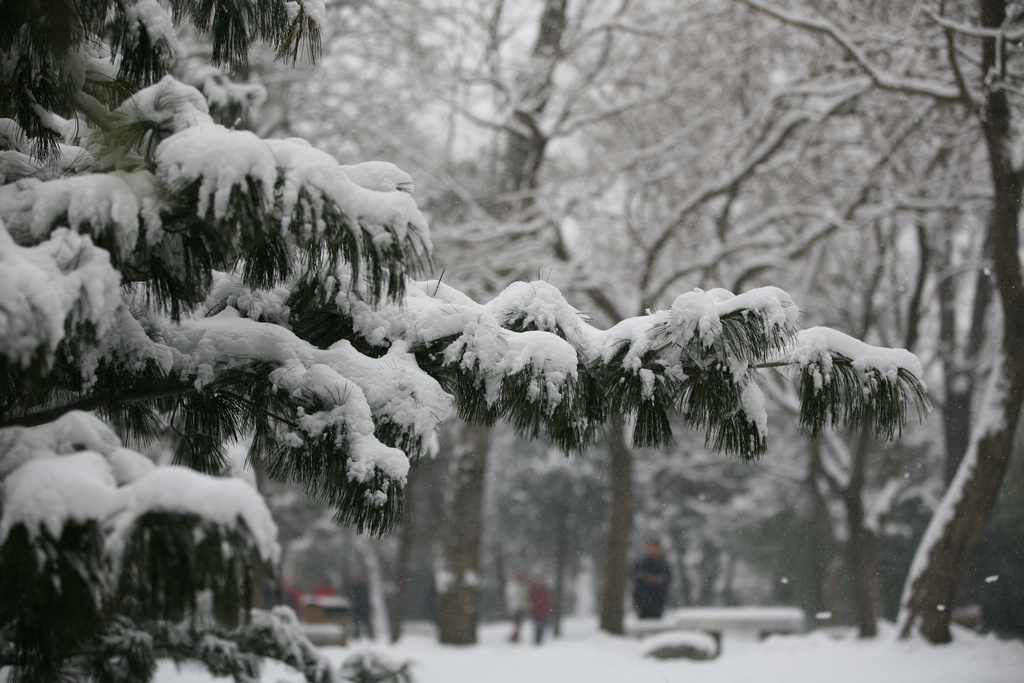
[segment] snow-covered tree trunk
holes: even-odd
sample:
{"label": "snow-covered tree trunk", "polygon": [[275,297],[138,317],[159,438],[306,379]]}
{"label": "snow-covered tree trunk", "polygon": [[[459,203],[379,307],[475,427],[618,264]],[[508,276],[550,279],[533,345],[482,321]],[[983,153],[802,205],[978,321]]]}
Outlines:
{"label": "snow-covered tree trunk", "polygon": [[438,589],[438,612],[439,642],[447,644],[473,644],[477,639],[478,606],[477,602],[478,592],[483,500],[487,458],[491,442],[490,427],[466,424],[461,429],[462,436],[455,452],[453,495],[445,525],[444,556],[446,580]]}
{"label": "snow-covered tree trunk", "polygon": [[949,623],[957,588],[970,553],[987,520],[1009,461],[1015,429],[1024,396],[1024,359],[1018,351],[1012,361],[1017,369],[1010,369],[1009,362],[997,368],[982,409],[987,416],[975,427],[969,448],[929,525],[913,561],[902,599],[899,629],[904,638],[917,631],[933,644],[951,641]]}
{"label": "snow-covered tree trunk", "polygon": [[[956,591],[971,552],[993,506],[1008,465],[1024,397],[1024,286],[1020,258],[1019,215],[1024,175],[1014,157],[1014,122],[1006,89],[991,86],[1005,77],[1005,44],[1000,38],[983,37],[981,70],[989,84],[980,113],[991,170],[994,196],[989,228],[993,272],[1004,321],[999,361],[992,370],[987,393],[971,433],[971,443],[927,530],[913,562],[901,602],[900,631],[904,637],[916,631],[935,644],[951,641],[949,624]],[[993,29],[999,29],[1007,18],[1007,3],[1002,0],[980,0],[980,25]]]}
{"label": "snow-covered tree trunk", "polygon": [[605,551],[601,596],[600,629],[615,634],[624,634],[624,605],[628,574],[628,555],[633,521],[634,501],[633,478],[633,453],[628,441],[626,425],[622,416],[614,416],[610,419],[606,439],[610,459],[609,468],[609,479],[611,494],[610,519]]}

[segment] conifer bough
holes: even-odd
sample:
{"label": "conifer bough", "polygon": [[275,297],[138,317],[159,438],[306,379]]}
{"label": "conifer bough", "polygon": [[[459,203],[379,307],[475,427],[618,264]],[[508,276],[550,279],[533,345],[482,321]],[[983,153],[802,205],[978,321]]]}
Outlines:
{"label": "conifer bough", "polygon": [[[217,123],[195,81],[214,76],[183,63],[173,26],[184,21],[211,35],[213,63],[244,66],[252,39],[269,41],[285,59],[318,52],[323,3],[155,0],[34,2],[14,0],[0,4],[0,411],[0,667],[9,666],[15,680],[55,680],[65,675],[135,681],[152,675],[156,651],[201,660],[213,671],[251,678],[257,653],[287,659],[317,681],[337,677],[303,643],[287,613],[251,611],[252,595],[277,562],[276,528],[260,496],[240,481],[218,477],[227,467],[225,444],[246,441],[251,462],[275,479],[300,483],[311,497],[335,509],[337,521],[380,535],[399,521],[409,463],[425,451],[438,425],[454,413],[480,424],[506,420],[527,438],[546,437],[567,451],[585,450],[612,413],[630,416],[636,446],[661,446],[672,437],[672,417],[706,433],[710,447],[751,459],[768,448],[768,419],[758,381],[762,372],[785,368],[799,387],[802,425],[811,433],[835,425],[869,428],[885,439],[897,436],[912,408],[923,414],[928,406],[919,363],[911,353],[868,346],[830,329],[796,330],[798,308],[784,291],[768,287],[737,295],[721,290],[684,292],[670,307],[599,330],[545,282],[517,283],[484,304],[437,280],[419,280],[431,263],[429,230],[411,195],[412,178],[385,161],[345,166],[299,139],[271,140]],[[158,468],[138,450],[170,435],[177,465]]]}

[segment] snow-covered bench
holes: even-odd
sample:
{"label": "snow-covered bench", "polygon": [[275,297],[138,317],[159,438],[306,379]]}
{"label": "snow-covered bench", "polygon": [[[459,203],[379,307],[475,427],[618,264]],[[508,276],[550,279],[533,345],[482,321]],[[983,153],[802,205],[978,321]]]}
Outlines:
{"label": "snow-covered bench", "polygon": [[345,645],[347,639],[345,626],[339,623],[327,622],[321,623],[302,623],[301,626],[303,632],[313,645]]}
{"label": "snow-covered bench", "polygon": [[675,631],[699,631],[711,635],[718,641],[720,650],[723,635],[727,633],[740,637],[761,639],[770,635],[797,633],[805,630],[805,615],[802,609],[795,607],[708,607],[704,608],[683,608],[667,611],[662,618],[654,620],[631,619],[626,622],[626,634],[641,637]]}
{"label": "snow-covered bench", "polygon": [[316,595],[306,594],[300,600],[302,626],[303,630],[309,639],[316,645],[345,645],[347,641],[350,611],[350,601],[346,598],[334,595]]}

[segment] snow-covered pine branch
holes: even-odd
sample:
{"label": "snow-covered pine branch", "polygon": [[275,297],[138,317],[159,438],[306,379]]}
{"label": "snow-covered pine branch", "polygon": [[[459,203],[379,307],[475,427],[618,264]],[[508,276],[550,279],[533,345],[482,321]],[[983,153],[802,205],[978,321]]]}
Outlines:
{"label": "snow-covered pine branch", "polygon": [[594,427],[615,411],[635,417],[633,440],[638,445],[662,446],[672,435],[669,413],[677,413],[690,426],[706,430],[708,443],[719,450],[756,458],[767,449],[767,417],[757,380],[759,367],[794,366],[800,378],[813,374],[817,364],[841,367],[842,382],[825,382],[802,392],[802,415],[827,415],[825,422],[802,418],[802,424],[813,433],[832,425],[865,426],[890,439],[907,420],[906,404],[913,404],[922,415],[929,408],[919,365],[911,353],[873,348],[832,330],[797,336],[798,309],[787,293],[775,288],[761,288],[738,296],[724,290],[695,291],[680,295],[669,309],[625,320],[605,331],[594,327],[552,286],[543,282],[515,283],[491,301],[480,305],[456,289],[432,280],[410,285],[404,304],[375,307],[351,297],[337,299],[332,308],[340,329],[352,329],[370,346],[404,341],[423,367],[455,395],[456,406],[463,417],[489,423],[503,417],[531,438],[542,433],[567,450],[583,450],[594,436]]}
{"label": "snow-covered pine branch", "polygon": [[904,350],[874,347],[834,330],[818,327],[801,331],[797,338],[797,344],[787,359],[792,365],[801,400],[800,422],[803,427],[813,433],[838,425],[854,428],[868,427],[883,439],[895,438],[906,423],[908,408],[914,407],[922,418],[931,407],[922,378],[922,367],[916,356]]}

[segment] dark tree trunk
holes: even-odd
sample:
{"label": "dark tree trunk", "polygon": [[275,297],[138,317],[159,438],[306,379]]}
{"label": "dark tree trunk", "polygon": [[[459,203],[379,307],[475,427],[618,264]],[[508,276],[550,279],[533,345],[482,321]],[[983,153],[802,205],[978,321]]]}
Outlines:
{"label": "dark tree trunk", "polygon": [[[390,642],[395,643],[401,638],[405,612],[406,612],[410,577],[410,565],[415,537],[415,519],[411,512],[406,514],[401,529],[395,569],[395,590],[391,600],[388,618]],[[406,500],[411,503],[414,496],[415,478],[411,476],[406,486]]]}
{"label": "dark tree trunk", "polygon": [[561,500],[562,504],[558,512],[556,539],[555,568],[553,620],[553,634],[556,638],[561,635],[561,619],[565,603],[564,597],[565,577],[568,561],[572,533],[571,506],[576,502],[572,493],[572,482],[565,480],[560,488],[562,495]]}
{"label": "dark tree trunk", "polygon": [[[849,548],[854,579],[854,590],[856,614],[859,636],[864,639],[877,636],[877,621],[879,617],[880,601],[880,591],[878,562],[878,538],[876,533],[863,525],[863,506],[859,502],[847,507],[850,535]],[[859,508],[855,513],[851,508]]]}
{"label": "dark tree trunk", "polygon": [[601,593],[600,618],[600,628],[608,633],[624,634],[624,606],[627,586],[628,556],[633,520],[634,505],[633,490],[633,452],[628,442],[623,417],[614,415],[610,420],[606,440],[610,457],[609,475],[610,479],[611,499],[609,527],[606,543]]}
{"label": "dark tree trunk", "polygon": [[850,478],[841,494],[845,509],[849,537],[848,550],[853,578],[855,607],[859,636],[863,638],[876,637],[880,609],[880,596],[879,571],[877,563],[878,541],[876,533],[867,527],[867,516],[864,507],[864,491],[867,460],[873,441],[866,433],[859,438],[852,454],[853,458]]}
{"label": "dark tree trunk", "polygon": [[[982,349],[989,310],[993,294],[992,277],[984,268],[976,276],[975,291],[968,337],[962,345],[958,343],[957,284],[951,276],[940,277],[937,288],[940,312],[939,344],[942,355],[945,395],[943,406],[943,428],[946,457],[945,482],[949,486],[969,445],[971,430],[972,407],[975,391],[979,356]],[[949,255],[944,253],[941,271],[948,271],[951,267]],[[942,251],[947,252],[951,247],[947,244]],[[989,257],[987,243],[984,256]]]}
{"label": "dark tree trunk", "polygon": [[454,492],[447,519],[444,547],[444,563],[451,580],[438,595],[438,622],[440,643],[448,644],[471,644],[477,641],[478,605],[477,585],[480,574],[480,550],[482,531],[482,511],[487,457],[490,446],[490,431],[488,427],[467,424],[462,427],[462,437],[455,453],[454,474]]}
{"label": "dark tree trunk", "polygon": [[721,551],[709,541],[705,540],[702,546],[702,557],[699,567],[699,576],[700,584],[697,601],[697,605],[702,606],[714,605],[715,597],[716,582],[721,572]]}
{"label": "dark tree trunk", "polygon": [[812,506],[811,546],[812,576],[815,581],[814,603],[813,608],[815,614],[828,614],[829,616],[822,619],[819,625],[830,625],[834,623],[839,604],[838,595],[837,567],[839,563],[839,545],[831,519],[827,501],[822,489],[825,485],[820,452],[821,446],[819,437],[811,440],[809,451],[809,467],[805,484]]}
{"label": "dark tree trunk", "polygon": [[686,555],[687,543],[682,532],[677,530],[673,535],[672,539],[674,552],[672,554],[676,559],[675,574],[678,578],[678,582],[679,588],[677,592],[679,599],[678,604],[684,607],[692,606],[693,602],[693,591],[688,570],[685,559]]}
{"label": "dark tree trunk", "polygon": [[737,564],[735,555],[731,553],[727,553],[725,557],[725,564],[723,572],[723,577],[722,589],[720,595],[720,603],[726,606],[736,606],[739,602],[734,588],[736,573],[736,568]]}
{"label": "dark tree trunk", "polygon": [[510,194],[506,205],[513,210],[523,210],[534,204],[533,192],[537,187],[539,171],[543,162],[548,138],[539,125],[540,117],[546,107],[553,88],[553,72],[561,57],[561,43],[567,23],[567,0],[546,0],[541,16],[538,34],[533,50],[534,60],[532,64],[535,70],[525,72],[521,75],[522,91],[507,128],[505,157],[506,166],[501,189]]}

